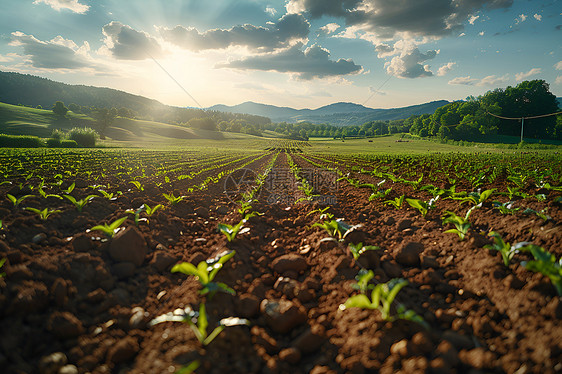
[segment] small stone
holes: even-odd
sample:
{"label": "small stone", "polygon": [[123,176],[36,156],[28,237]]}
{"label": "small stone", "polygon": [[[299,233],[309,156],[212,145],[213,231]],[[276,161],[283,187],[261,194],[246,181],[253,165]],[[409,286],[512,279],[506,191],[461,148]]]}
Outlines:
{"label": "small stone", "polygon": [[303,271],[307,269],[308,265],[305,258],[299,255],[295,254],[288,254],[278,257],[272,262],[272,269],[281,275],[287,271],[294,271],[298,273]]}
{"label": "small stone", "polygon": [[398,264],[391,262],[386,261],[382,263],[382,267],[384,271],[389,278],[397,278],[402,276],[402,269]]}
{"label": "small stone", "polygon": [[58,374],[78,374],[79,372],[76,366],[74,365],[66,365],[59,369]]}
{"label": "small stone", "polygon": [[408,242],[401,248],[396,256],[396,261],[401,264],[407,266],[412,266],[412,267],[420,265],[420,258],[419,254],[423,251],[423,246],[421,243],[413,242]]}
{"label": "small stone", "polygon": [[195,265],[196,267],[200,262],[205,261],[206,261],[207,257],[202,253],[200,252],[196,252],[190,257],[189,262]]}
{"label": "small stone", "polygon": [[283,334],[287,333],[295,327],[305,322],[306,320],[306,312],[302,306],[299,306],[292,302],[287,300],[272,300],[264,299],[260,305],[260,312],[265,315],[266,320],[272,329],[277,332]]}
{"label": "small stone", "polygon": [[137,340],[130,336],[127,336],[109,349],[107,357],[109,361],[117,364],[125,362],[130,360],[139,350],[139,346]]}
{"label": "small stone", "polygon": [[375,269],[379,267],[380,265],[380,250],[365,250],[359,257],[357,261],[360,265],[368,269]]}
{"label": "small stone", "polygon": [[439,267],[439,265],[437,261],[435,256],[423,256],[421,257],[422,267],[429,268],[433,268],[435,269]]}
{"label": "small stone", "polygon": [[67,364],[68,360],[66,355],[61,352],[56,352],[46,356],[42,357],[39,362],[39,372],[42,374],[57,374],[62,367]]}
{"label": "small stone", "polygon": [[133,263],[136,267],[141,266],[148,251],[145,239],[142,235],[134,226],[131,226],[120,232],[112,239],[109,250],[109,253],[112,259],[118,262],[128,262]]}
{"label": "small stone", "polygon": [[32,238],[32,242],[36,244],[38,244],[46,240],[47,239],[47,235],[44,233],[39,233]]}
{"label": "small stone", "polygon": [[10,313],[25,314],[38,312],[45,308],[49,301],[49,294],[47,288],[43,283],[31,281],[25,281],[20,285],[15,286],[17,293],[13,299],[10,307],[8,311]]}
{"label": "small stone", "polygon": [[298,290],[299,285],[297,281],[293,279],[286,277],[279,277],[275,283],[273,287],[276,290],[281,292],[287,296],[289,298],[294,298]]}
{"label": "small stone", "polygon": [[135,264],[134,264],[130,262],[120,262],[116,264],[115,264],[111,267],[111,271],[117,278],[122,279],[129,278],[133,276],[135,272],[136,268]]}
{"label": "small stone", "polygon": [[407,357],[409,356],[411,352],[411,348],[409,346],[408,340],[404,339],[393,344],[390,349],[391,354],[398,355],[402,357]]}
{"label": "small stone", "polygon": [[93,244],[91,239],[84,235],[78,235],[72,240],[72,244],[73,248],[76,252],[88,252],[92,250],[93,248]]}
{"label": "small stone", "polygon": [[247,318],[251,318],[257,315],[259,311],[260,304],[260,300],[256,296],[252,294],[247,293],[243,294],[236,300],[237,312],[240,317]]}
{"label": "small stone", "polygon": [[229,210],[227,206],[221,205],[216,207],[216,212],[221,215],[225,215],[227,214]]}
{"label": "small stone", "polygon": [[427,333],[422,331],[417,333],[412,337],[411,342],[412,348],[414,352],[419,353],[424,355],[428,354],[433,351],[433,344],[430,338]]}
{"label": "small stone", "polygon": [[465,351],[461,351],[459,355],[462,361],[474,368],[479,369],[489,369],[494,368],[495,356],[492,352],[488,351],[481,347]]}
{"label": "small stone", "polygon": [[387,217],[384,222],[384,224],[390,226],[395,224],[396,222],[396,220],[392,217]]}
{"label": "small stone", "polygon": [[526,284],[518,278],[512,274],[508,274],[504,279],[503,282],[504,286],[509,287],[515,289],[520,289]]}
{"label": "small stone", "polygon": [[177,257],[173,256],[166,252],[160,251],[159,251],[154,254],[151,264],[157,271],[162,272],[169,269],[171,266],[177,262]]}
{"label": "small stone", "polygon": [[63,339],[72,338],[76,337],[82,334],[84,331],[81,321],[72,314],[68,312],[54,312],[50,317],[48,322],[48,326],[49,330],[53,332],[56,336]]}
{"label": "small stone", "polygon": [[209,209],[201,206],[201,207],[196,208],[195,211],[196,214],[201,217],[207,219],[210,217]]}
{"label": "small stone", "polygon": [[444,339],[438,346],[436,350],[437,355],[443,359],[446,364],[451,367],[455,367],[459,363],[458,352],[450,342]]}
{"label": "small stone", "polygon": [[291,364],[297,364],[301,359],[301,354],[299,350],[297,348],[291,347],[292,348],[287,348],[280,351],[279,355],[279,359],[283,361],[287,362]]}
{"label": "small stone", "polygon": [[438,357],[430,361],[429,365],[430,369],[430,373],[435,374],[446,374],[451,373],[451,367],[442,357]]}
{"label": "small stone", "polygon": [[141,307],[134,307],[131,312],[132,314],[129,320],[129,325],[131,329],[135,329],[142,328],[146,325],[148,315],[150,315]]}
{"label": "small stone", "polygon": [[404,219],[400,221],[399,221],[397,225],[397,230],[400,231],[404,230],[411,227],[412,223],[413,222],[409,219]]}
{"label": "small stone", "polygon": [[316,248],[321,251],[327,251],[331,249],[335,248],[338,246],[338,242],[335,238],[327,237],[329,238],[324,238],[318,241],[316,245]]}
{"label": "small stone", "polygon": [[97,304],[102,302],[106,297],[106,292],[100,288],[99,288],[87,294],[86,301],[91,304]]}
{"label": "small stone", "polygon": [[68,301],[68,291],[67,282],[61,278],[57,278],[53,283],[51,290],[51,294],[57,306],[60,307],[64,306]]}
{"label": "small stone", "polygon": [[296,338],[292,345],[298,349],[303,353],[307,354],[312,353],[318,350],[323,345],[326,340],[323,331],[323,327],[316,325],[311,328],[306,330],[306,331]]}

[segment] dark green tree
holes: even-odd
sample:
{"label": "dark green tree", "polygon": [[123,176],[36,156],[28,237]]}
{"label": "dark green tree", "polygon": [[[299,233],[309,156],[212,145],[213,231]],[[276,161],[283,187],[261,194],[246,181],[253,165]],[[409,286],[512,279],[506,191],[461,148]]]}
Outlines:
{"label": "dark green tree", "polygon": [[62,101],[56,101],[53,107],[52,106],[52,111],[56,114],[61,116],[65,116],[69,110],[64,104]]}

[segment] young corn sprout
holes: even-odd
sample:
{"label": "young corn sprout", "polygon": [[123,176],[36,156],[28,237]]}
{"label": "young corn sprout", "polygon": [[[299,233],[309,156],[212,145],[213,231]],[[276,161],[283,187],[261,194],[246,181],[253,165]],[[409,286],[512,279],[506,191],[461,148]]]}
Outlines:
{"label": "young corn sprout", "polygon": [[530,251],[534,258],[534,261],[523,261],[522,264],[525,268],[532,271],[541,273],[549,278],[556,289],[559,296],[562,296],[562,257],[557,260],[555,256],[539,246],[531,244],[519,249],[522,251]]}
{"label": "young corn sprout", "polygon": [[424,218],[425,217],[430,209],[432,209],[435,207],[435,203],[439,198],[439,196],[436,197],[431,199],[427,202],[426,202],[422,200],[406,198],[406,202],[412,207],[418,209],[418,210]]}
{"label": "young corn sprout", "polygon": [[14,207],[18,207],[21,203],[24,200],[28,198],[34,196],[32,195],[25,195],[18,198],[10,194],[6,194],[7,198],[13,203]]}
{"label": "young corn sprout", "polygon": [[458,235],[460,240],[464,240],[466,236],[471,225],[469,221],[470,215],[474,209],[481,205],[477,205],[472,208],[468,210],[464,218],[455,214],[455,213],[450,211],[446,211],[442,218],[442,224],[444,225],[450,223],[454,225],[456,229],[450,229],[445,231],[445,233],[454,233]]}
{"label": "young corn sprout", "polygon": [[130,181],[129,183],[134,185],[139,191],[144,191],[144,187],[140,182],[133,180],[134,181]]}
{"label": "young corn sprout", "polygon": [[396,209],[400,209],[404,201],[405,197],[405,195],[401,195],[400,197],[396,198],[393,200],[387,200],[383,203],[386,205],[391,205],[395,207]]}
{"label": "young corn sprout", "polygon": [[[386,283],[380,283],[373,287],[371,294],[371,299],[364,293],[350,297],[345,303],[340,305],[339,309],[343,310],[354,307],[365,309],[370,309],[379,310],[384,321],[393,321],[399,319],[403,319],[416,322],[427,328],[428,326],[421,316],[417,314],[412,310],[407,310],[402,304],[396,304],[396,315],[391,315],[391,307],[398,292],[408,284],[408,281],[401,279],[393,279]],[[366,291],[371,288],[362,283],[359,287]],[[360,280],[365,284],[365,279]]]}
{"label": "young corn sprout", "polygon": [[365,252],[371,250],[380,250],[380,247],[376,246],[365,246],[364,247],[362,243],[355,244],[349,243],[348,248],[352,255],[355,260],[359,259],[360,256]]}
{"label": "young corn sprout", "polygon": [[169,194],[163,193],[163,195],[168,201],[170,205],[175,205],[182,201],[186,196],[179,196],[177,197],[172,193]]}
{"label": "young corn sprout", "polygon": [[72,196],[70,195],[64,195],[64,197],[68,199],[75,206],[79,212],[82,212],[83,207],[87,205],[92,199],[98,197],[97,195],[90,195],[85,198],[78,200]]}
{"label": "young corn sprout", "polygon": [[225,327],[241,325],[249,325],[249,320],[233,317],[225,318],[219,321],[219,325],[210,334],[207,332],[208,324],[205,303],[201,303],[199,306],[199,312],[196,312],[189,306],[184,309],[177,309],[173,312],[168,313],[157,317],[148,323],[150,327],[165,322],[182,322],[187,323],[194,333],[199,342],[205,347],[209,344],[223,331]]}
{"label": "young corn sprout", "polygon": [[61,210],[57,210],[51,209],[46,208],[42,210],[36,209],[37,208],[26,207],[25,210],[32,212],[37,214],[41,220],[46,221],[50,215],[61,212]]}
{"label": "young corn sprout", "polygon": [[218,282],[213,282],[218,272],[228,260],[234,256],[236,252],[234,251],[225,251],[214,258],[202,261],[196,266],[187,262],[176,264],[171,270],[172,273],[179,272],[187,275],[191,275],[195,276],[203,288],[200,292],[201,295],[209,295],[209,299],[218,291],[234,295],[235,291],[224,283]]}
{"label": "young corn sprout", "polygon": [[471,192],[465,197],[457,198],[453,198],[457,200],[461,200],[461,205],[465,203],[466,202],[468,202],[475,206],[483,203],[494,193],[495,189],[489,189],[482,192]]}
{"label": "young corn sprout", "polygon": [[[0,268],[2,268],[4,264],[7,260],[7,258],[2,258],[4,259],[0,259]],[[0,274],[0,278],[2,278],[6,276],[6,274],[7,273],[3,272],[1,273]]]}
{"label": "young corn sprout", "polygon": [[66,194],[71,194],[75,187],[75,183],[73,183],[66,189],[62,189],[60,190]]}
{"label": "young corn sprout", "polygon": [[88,232],[91,231],[100,231],[110,238],[113,238],[118,231],[120,230],[120,226],[124,223],[127,218],[128,217],[123,217],[121,218],[116,220],[110,224],[108,225],[109,224],[98,225],[91,228]]}
{"label": "young corn sprout", "polygon": [[341,218],[336,220],[332,219],[329,221],[325,221],[322,223],[315,222],[311,227],[320,227],[327,231],[329,235],[335,238],[337,236],[338,240],[343,240],[347,235],[348,233],[362,226],[360,225],[350,225],[345,222]]}
{"label": "young corn sprout", "polygon": [[512,215],[516,213],[516,212],[520,210],[520,208],[516,207],[514,207],[514,202],[510,201],[503,203],[494,200],[493,205],[494,208],[499,210],[501,214],[505,214],[504,215],[508,214]]}
{"label": "young corn sprout", "polygon": [[499,233],[493,231],[488,234],[495,239],[493,244],[484,245],[484,248],[498,251],[501,255],[505,266],[508,267],[510,262],[515,254],[525,249],[524,248],[530,244],[528,242],[523,242],[512,245],[510,243],[504,242]]}

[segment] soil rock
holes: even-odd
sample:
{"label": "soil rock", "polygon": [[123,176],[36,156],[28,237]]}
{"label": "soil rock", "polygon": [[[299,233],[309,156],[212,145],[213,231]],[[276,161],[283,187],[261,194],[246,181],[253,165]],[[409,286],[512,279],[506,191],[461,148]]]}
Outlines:
{"label": "soil rock", "polygon": [[236,302],[237,312],[240,317],[247,318],[251,318],[257,315],[259,311],[260,304],[260,300],[255,295],[251,294],[243,294],[238,298]]}
{"label": "soil rock", "polygon": [[288,271],[294,271],[298,273],[307,269],[308,265],[305,258],[299,255],[295,254],[287,254],[277,258],[272,262],[272,266],[273,270],[280,274],[282,274]]}
{"label": "soil rock", "polygon": [[298,337],[295,340],[292,344],[295,347],[300,351],[305,354],[312,353],[318,350],[326,340],[323,333],[323,329],[318,325],[316,325],[309,329],[308,329]]}
{"label": "soil rock", "polygon": [[177,257],[173,256],[168,253],[161,251],[159,251],[154,254],[153,260],[152,258],[151,264],[157,271],[162,272],[166,270],[171,267],[171,266],[177,262]]}
{"label": "soil rock", "polygon": [[83,326],[80,320],[72,314],[68,312],[54,312],[50,317],[48,322],[48,326],[49,330],[53,332],[57,337],[65,339],[70,338],[78,336],[82,334],[84,330]]}
{"label": "soil rock", "polygon": [[118,262],[131,262],[137,267],[142,265],[148,250],[145,240],[141,233],[134,227],[130,226],[116,235],[111,242],[109,250],[109,253],[112,259]]}
{"label": "soil rock", "polygon": [[139,346],[137,340],[131,336],[127,336],[109,349],[107,357],[108,361],[115,363],[120,363],[125,362],[131,359],[139,350]]}
{"label": "soil rock", "polygon": [[61,352],[56,352],[46,356],[42,357],[39,362],[39,372],[42,374],[58,374],[60,369],[67,364],[68,360],[66,355]]}
{"label": "soil rock", "polygon": [[264,299],[260,305],[260,312],[265,315],[266,320],[272,329],[277,332],[283,334],[287,333],[296,326],[305,322],[306,320],[306,313],[303,307],[287,300],[272,300]]}
{"label": "soil rock", "polygon": [[413,242],[409,242],[402,246],[396,256],[396,261],[401,264],[407,266],[412,266],[412,267],[420,265],[420,254],[423,250],[423,246],[421,243]]}
{"label": "soil rock", "polygon": [[279,354],[279,359],[286,362],[293,364],[297,364],[301,359],[301,354],[299,350],[297,348],[291,347],[292,348],[283,349]]}
{"label": "soil rock", "polygon": [[114,264],[111,268],[111,272],[119,279],[123,279],[132,277],[134,275],[136,267],[132,262],[120,262],[116,264]]}

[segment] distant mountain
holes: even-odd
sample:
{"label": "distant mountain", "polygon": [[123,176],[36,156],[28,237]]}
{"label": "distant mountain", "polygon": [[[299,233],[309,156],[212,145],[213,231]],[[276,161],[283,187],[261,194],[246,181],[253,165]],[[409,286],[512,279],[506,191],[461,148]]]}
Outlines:
{"label": "distant mountain", "polygon": [[217,105],[207,108],[210,110],[224,112],[253,114],[268,117],[274,122],[285,122],[294,123],[302,121],[309,121],[315,123],[323,123],[342,126],[349,125],[358,125],[366,122],[378,120],[394,120],[407,118],[412,115],[428,114],[433,113],[436,109],[449,103],[448,101],[442,100],[422,104],[400,108],[384,109],[373,109],[358,104],[341,102],[332,104],[315,109],[297,109],[286,107],[281,107],[251,102],[246,102],[235,106]]}

